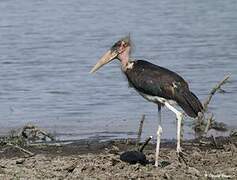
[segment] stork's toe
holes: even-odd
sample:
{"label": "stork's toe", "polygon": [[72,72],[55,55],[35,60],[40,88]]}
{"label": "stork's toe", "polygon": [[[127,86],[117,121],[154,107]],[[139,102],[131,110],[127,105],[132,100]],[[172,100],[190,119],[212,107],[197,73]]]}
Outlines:
{"label": "stork's toe", "polygon": [[177,148],[177,155],[180,162],[182,161],[186,164],[187,164],[186,160],[186,156],[187,158],[188,154],[184,153],[181,148]]}

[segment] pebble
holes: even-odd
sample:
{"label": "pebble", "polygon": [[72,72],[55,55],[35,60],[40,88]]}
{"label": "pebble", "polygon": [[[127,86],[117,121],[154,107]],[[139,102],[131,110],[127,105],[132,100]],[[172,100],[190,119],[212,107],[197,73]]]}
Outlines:
{"label": "pebble", "polygon": [[193,167],[189,167],[188,169],[188,173],[195,176],[200,176],[200,172],[195,168]]}
{"label": "pebble", "polygon": [[26,161],[25,160],[24,158],[21,158],[16,160],[16,164],[22,164]]}

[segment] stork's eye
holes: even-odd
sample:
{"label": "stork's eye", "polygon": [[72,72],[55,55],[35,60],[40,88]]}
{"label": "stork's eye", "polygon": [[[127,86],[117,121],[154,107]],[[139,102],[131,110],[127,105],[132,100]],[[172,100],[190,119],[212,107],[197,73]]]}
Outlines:
{"label": "stork's eye", "polygon": [[119,41],[115,43],[111,48],[111,50],[117,50],[117,48],[121,46],[121,41]]}

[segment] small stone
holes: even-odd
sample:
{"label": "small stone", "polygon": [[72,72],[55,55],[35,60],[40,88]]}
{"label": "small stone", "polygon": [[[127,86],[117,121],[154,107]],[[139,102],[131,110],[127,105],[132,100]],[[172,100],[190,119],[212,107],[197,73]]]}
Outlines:
{"label": "small stone", "polygon": [[192,155],[195,160],[200,161],[202,159],[202,155],[196,151],[192,154]]}
{"label": "small stone", "polygon": [[70,173],[74,171],[74,170],[77,166],[77,163],[75,162],[70,165],[64,168],[64,170],[65,170]]}
{"label": "small stone", "polygon": [[170,178],[170,176],[166,173],[165,172],[163,178],[164,176],[164,178],[169,180]]}
{"label": "small stone", "polygon": [[85,166],[83,166],[80,171],[82,172],[86,170],[88,168]]}
{"label": "small stone", "polygon": [[24,158],[21,158],[16,160],[16,164],[23,164],[25,160]]}
{"label": "small stone", "polygon": [[113,145],[111,149],[107,149],[106,152],[108,153],[117,155],[119,152],[119,148],[117,146]]}
{"label": "small stone", "polygon": [[5,173],[4,169],[0,167],[0,174],[5,174]]}
{"label": "small stone", "polygon": [[200,176],[200,172],[195,168],[193,167],[189,167],[188,169],[188,173],[195,176]]}
{"label": "small stone", "polygon": [[171,164],[169,161],[161,161],[160,163],[160,167],[163,168]]}
{"label": "small stone", "polygon": [[120,161],[114,158],[112,158],[111,161],[111,165],[114,166],[120,162]]}
{"label": "small stone", "polygon": [[136,172],[137,171],[140,169],[140,164],[135,164],[134,166],[133,164],[133,168]]}

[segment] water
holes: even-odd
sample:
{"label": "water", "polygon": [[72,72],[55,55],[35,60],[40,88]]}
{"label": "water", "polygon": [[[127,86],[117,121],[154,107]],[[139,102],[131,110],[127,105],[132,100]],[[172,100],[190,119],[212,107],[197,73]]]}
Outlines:
{"label": "water", "polygon": [[[215,113],[216,121],[224,121],[232,127],[236,126],[237,82],[237,0],[227,1],[218,0],[204,1],[191,1],[187,0],[177,1],[168,0],[154,1],[144,1],[106,0],[102,1],[62,0],[1,0],[0,6],[0,134],[6,134],[10,129],[18,128],[30,122],[55,133],[59,139],[101,138],[134,137],[142,114],[147,114],[144,126],[144,136],[155,135],[157,120],[157,110],[155,105],[147,102],[132,89],[128,89],[127,82],[120,70],[118,62],[114,62],[106,66],[93,76],[88,73],[99,58],[115,41],[131,32],[135,46],[133,56],[138,59],[145,59],[175,71],[184,77],[190,84],[191,89],[203,101],[210,89],[226,74],[231,74],[231,82],[223,87],[228,93],[215,95],[210,105],[210,110]],[[176,127],[174,114],[166,110],[162,111],[164,138],[175,138]],[[185,138],[193,137],[190,127],[192,120],[187,119],[185,125]]]}

